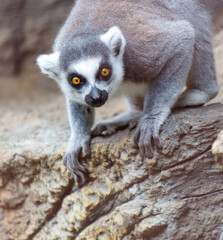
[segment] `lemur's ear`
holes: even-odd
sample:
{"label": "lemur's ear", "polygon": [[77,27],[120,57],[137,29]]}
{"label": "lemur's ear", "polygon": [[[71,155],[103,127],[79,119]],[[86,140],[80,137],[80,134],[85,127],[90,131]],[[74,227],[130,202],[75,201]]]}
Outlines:
{"label": "lemur's ear", "polygon": [[108,47],[113,55],[114,56],[122,56],[124,52],[124,50],[126,43],[125,38],[118,26],[113,26],[105,33],[100,36],[101,41],[103,41]]}
{"label": "lemur's ear", "polygon": [[57,52],[55,53],[49,54],[45,54],[38,56],[38,58],[36,60],[37,64],[39,67],[42,73],[49,75],[49,77],[50,77],[54,79],[58,79],[59,71],[59,53]]}

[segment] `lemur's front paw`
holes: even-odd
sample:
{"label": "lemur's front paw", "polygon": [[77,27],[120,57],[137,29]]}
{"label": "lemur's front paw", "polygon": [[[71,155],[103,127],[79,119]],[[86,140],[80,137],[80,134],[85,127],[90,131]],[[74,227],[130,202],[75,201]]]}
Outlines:
{"label": "lemur's front paw", "polygon": [[91,135],[93,137],[100,136],[104,135],[109,136],[113,134],[117,131],[118,127],[111,124],[100,122],[99,122],[92,128]]}
{"label": "lemur's front paw", "polygon": [[142,157],[153,158],[154,146],[154,141],[158,138],[158,134],[160,125],[157,125],[157,119],[158,118],[145,115],[139,122],[137,126],[136,130],[133,137],[135,144],[138,145],[140,152],[140,154]]}
{"label": "lemur's front paw", "polygon": [[69,147],[66,152],[66,153],[63,158],[63,162],[73,177],[76,183],[78,183],[78,185],[83,185],[85,181],[86,173],[87,172],[84,166],[81,165],[78,159],[79,159],[81,153],[82,151],[83,156],[87,156],[90,152],[90,140],[88,139],[83,141],[80,143],[72,144],[73,148]]}

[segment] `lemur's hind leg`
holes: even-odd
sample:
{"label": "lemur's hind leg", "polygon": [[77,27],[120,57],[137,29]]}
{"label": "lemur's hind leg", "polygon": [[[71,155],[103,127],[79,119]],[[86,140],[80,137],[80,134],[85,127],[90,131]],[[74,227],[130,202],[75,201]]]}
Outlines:
{"label": "lemur's hind leg", "polygon": [[211,32],[206,32],[206,34],[197,32],[192,66],[189,75],[187,82],[187,88],[180,96],[174,106],[177,107],[198,106],[204,104],[216,96],[218,92],[218,87],[216,77],[215,65],[211,41],[212,41],[212,36]]}

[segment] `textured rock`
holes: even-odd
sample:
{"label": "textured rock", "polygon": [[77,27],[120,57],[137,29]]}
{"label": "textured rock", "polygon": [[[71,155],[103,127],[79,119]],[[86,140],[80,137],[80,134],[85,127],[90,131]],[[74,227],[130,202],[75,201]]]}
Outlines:
{"label": "textured rock", "polygon": [[91,159],[82,159],[82,163],[87,167],[90,173],[87,183],[78,190],[62,164],[61,158],[64,152],[65,142],[69,135],[69,129],[64,118],[60,124],[53,114],[52,118],[43,121],[41,125],[29,130],[29,137],[14,137],[11,142],[1,137],[0,144],[0,225],[1,239],[33,239],[37,240],[44,239],[130,239],[150,239],[165,240],[169,239],[218,240],[223,230],[223,172],[216,163],[211,151],[211,147],[223,125],[223,105],[218,104],[205,107],[184,110],[173,113],[162,129],[157,147],[157,152],[154,159],[141,159],[131,139],[134,130],[127,129],[119,132],[112,136],[103,138],[96,138],[92,140],[92,152]]}

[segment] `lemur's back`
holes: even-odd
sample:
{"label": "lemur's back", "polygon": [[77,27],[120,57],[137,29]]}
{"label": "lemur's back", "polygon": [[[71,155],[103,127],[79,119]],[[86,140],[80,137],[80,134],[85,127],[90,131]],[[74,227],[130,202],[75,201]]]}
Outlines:
{"label": "lemur's back", "polygon": [[223,6],[223,0],[186,0],[188,1],[180,0],[176,0],[172,1],[166,0],[165,1],[161,0],[112,0],[108,1],[102,0],[77,0],[77,1],[68,18],[65,24],[58,35],[55,41],[54,49],[58,50],[67,38],[74,33],[76,29],[81,28],[90,27],[88,26],[97,27],[99,30],[104,31],[114,25],[120,26],[127,40],[131,40],[133,36],[137,36],[134,41],[147,38],[149,25],[152,20],[158,20],[162,19],[171,20],[184,19],[189,21],[198,25],[206,24],[206,22],[199,23],[202,21],[209,21],[210,17],[208,14],[204,13],[204,8],[211,10],[215,9],[220,6]]}
{"label": "lemur's back", "polygon": [[[139,80],[145,77],[151,78],[159,73],[162,62],[154,62],[154,59],[160,59],[161,52],[165,57],[165,49],[157,48],[156,45],[162,38],[164,42],[159,45],[167,46],[169,41],[166,37],[166,31],[169,26],[169,22],[186,20],[191,24],[198,33],[205,35],[206,31],[210,31],[211,19],[211,15],[206,10],[204,5],[200,4],[201,0],[176,0],[172,1],[166,0],[118,0],[112,0],[108,1],[102,0],[77,0],[66,22],[59,33],[55,41],[54,47],[54,51],[59,50],[67,39],[76,32],[81,30],[82,34],[93,31],[100,33],[104,32],[111,27],[115,25],[119,26],[125,36],[127,44],[124,56],[124,60],[126,72],[126,78],[133,78]],[[173,31],[179,27],[173,25]],[[150,55],[153,48],[153,56]],[[167,61],[164,57],[163,62]],[[210,3],[206,5],[210,7]],[[143,72],[142,77],[140,72]],[[223,4],[223,0],[220,0]]]}

